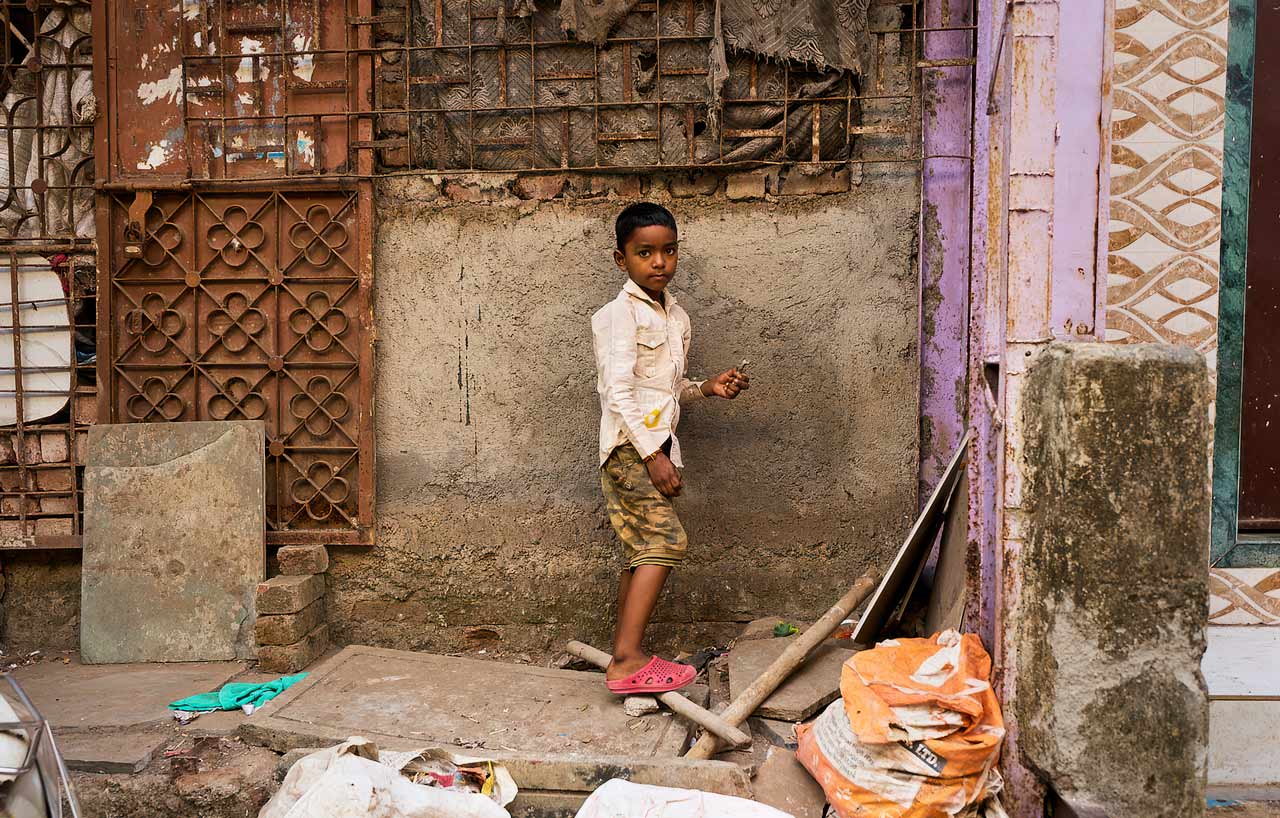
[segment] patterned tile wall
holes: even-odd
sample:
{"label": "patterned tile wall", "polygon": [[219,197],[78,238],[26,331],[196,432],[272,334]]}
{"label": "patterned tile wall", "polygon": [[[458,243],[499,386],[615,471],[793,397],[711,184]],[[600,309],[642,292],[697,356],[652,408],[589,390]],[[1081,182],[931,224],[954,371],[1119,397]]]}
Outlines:
{"label": "patterned tile wall", "polygon": [[1207,354],[1212,367],[1215,354],[1228,0],[1117,0],[1113,83],[1112,182],[1107,323],[1107,339],[1116,342],[1169,342],[1191,346]]}
{"label": "patterned tile wall", "polygon": [[[1229,0],[1117,0],[1113,82],[1110,249],[1106,339],[1116,343],[1165,342],[1191,346],[1205,353],[1212,368],[1216,351],[1220,218]],[[1214,569],[1210,572],[1211,624],[1280,626],[1280,572],[1273,569]]]}

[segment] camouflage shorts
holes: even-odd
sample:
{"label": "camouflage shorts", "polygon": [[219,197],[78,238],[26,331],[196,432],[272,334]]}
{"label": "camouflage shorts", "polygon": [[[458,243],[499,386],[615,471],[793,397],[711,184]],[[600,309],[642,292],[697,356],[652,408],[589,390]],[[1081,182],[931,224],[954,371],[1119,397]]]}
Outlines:
{"label": "camouflage shorts", "polygon": [[629,443],[616,447],[601,469],[601,483],[611,524],[624,546],[627,567],[633,569],[639,565],[652,564],[674,567],[683,562],[687,548],[687,537],[670,498],[661,494],[653,484],[646,467],[634,446]]}

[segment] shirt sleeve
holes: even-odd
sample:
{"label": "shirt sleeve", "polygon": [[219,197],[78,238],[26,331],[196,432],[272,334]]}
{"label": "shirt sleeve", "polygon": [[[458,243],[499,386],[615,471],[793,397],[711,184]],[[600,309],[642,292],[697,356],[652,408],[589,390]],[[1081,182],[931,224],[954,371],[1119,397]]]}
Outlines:
{"label": "shirt sleeve", "polygon": [[636,325],[634,317],[627,305],[620,302],[615,302],[600,315],[600,319],[594,330],[594,345],[601,382],[599,386],[606,408],[620,416],[626,435],[644,459],[659,450],[669,436],[669,432],[664,429],[648,429],[644,424],[643,413],[635,397]]}
{"label": "shirt sleeve", "polygon": [[[686,377],[681,377],[676,391],[678,400],[682,404],[706,398],[702,391],[703,380],[694,381]],[[688,351],[691,340],[691,324],[686,320],[683,324],[682,333],[684,356],[682,363],[682,371],[687,372],[688,358]]]}

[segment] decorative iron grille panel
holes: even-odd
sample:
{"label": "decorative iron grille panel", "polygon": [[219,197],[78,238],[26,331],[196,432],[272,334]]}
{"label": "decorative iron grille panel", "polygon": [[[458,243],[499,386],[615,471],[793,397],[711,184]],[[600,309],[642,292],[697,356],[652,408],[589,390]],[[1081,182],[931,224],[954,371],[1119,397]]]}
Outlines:
{"label": "decorative iron grille panel", "polygon": [[98,104],[93,91],[92,13],[89,2],[36,3],[0,1],[0,95],[4,112],[0,120],[0,354],[0,538],[0,548],[76,547],[81,529],[81,467],[86,429],[96,418],[93,354],[95,282],[94,267],[94,120]]}
{"label": "decorative iron grille panel", "polygon": [[138,230],[127,231],[133,196],[111,195],[111,282],[105,306],[110,327],[108,398],[113,422],[164,422],[206,420],[263,420],[267,431],[268,542],[369,543],[372,506],[372,428],[370,419],[369,282],[361,273],[362,234],[359,228],[360,195],[355,192],[235,192],[155,193]]}

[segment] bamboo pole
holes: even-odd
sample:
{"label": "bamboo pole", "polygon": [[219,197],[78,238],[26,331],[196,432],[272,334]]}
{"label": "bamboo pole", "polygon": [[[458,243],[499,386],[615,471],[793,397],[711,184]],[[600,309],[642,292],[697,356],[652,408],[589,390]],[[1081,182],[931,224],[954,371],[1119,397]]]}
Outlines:
{"label": "bamboo pole", "polygon": [[[676,692],[656,694],[657,699],[678,715],[688,719],[727,741],[733,746],[742,746],[751,743],[751,737],[719,716],[703,708]],[[610,655],[593,647],[577,641],[570,641],[566,647],[567,652],[603,669],[607,668],[612,659]]]}
{"label": "bamboo pole", "polygon": [[[872,593],[879,580],[878,572],[872,570],[862,575],[842,598],[816,622],[797,637],[769,667],[763,672],[720,714],[720,718],[734,726],[741,724],[797,669],[802,665],[809,654],[831,635],[858,605]],[[718,749],[716,736],[707,731],[684,757],[690,759],[709,759]]]}

